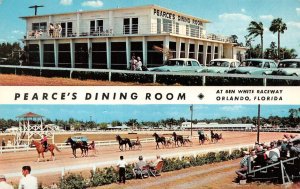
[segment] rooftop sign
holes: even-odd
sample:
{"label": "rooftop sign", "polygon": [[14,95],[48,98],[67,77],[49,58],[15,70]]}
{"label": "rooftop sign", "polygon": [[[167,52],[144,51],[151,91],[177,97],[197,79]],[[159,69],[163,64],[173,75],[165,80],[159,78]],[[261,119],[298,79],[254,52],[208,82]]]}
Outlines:
{"label": "rooftop sign", "polygon": [[176,20],[180,22],[183,22],[191,24],[198,25],[202,26],[203,24],[201,20],[195,19],[181,15],[177,15],[171,12],[164,11],[156,9],[154,9],[153,14],[159,17],[165,18],[167,19]]}

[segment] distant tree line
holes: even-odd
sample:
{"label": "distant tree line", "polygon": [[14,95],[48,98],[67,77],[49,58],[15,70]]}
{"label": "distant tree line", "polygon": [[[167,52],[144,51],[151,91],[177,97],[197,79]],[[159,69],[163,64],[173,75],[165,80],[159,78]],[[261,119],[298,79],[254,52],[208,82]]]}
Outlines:
{"label": "distant tree line", "polygon": [[[178,119],[171,118],[163,119],[156,121],[140,121],[140,122],[136,119],[130,119],[126,122],[122,122],[117,120],[112,121],[111,123],[90,121],[83,121],[72,118],[68,120],[57,120],[59,119],[52,120],[48,119],[44,120],[44,124],[55,124],[61,127],[66,130],[70,130],[72,126],[76,130],[101,129],[107,129],[107,125],[110,124],[114,127],[116,126],[120,126],[124,124],[134,129],[138,129],[143,126],[147,126],[156,128],[161,127],[166,128],[170,128],[173,126],[181,126],[182,123],[187,121],[190,122],[190,120],[182,117]],[[295,127],[299,125],[300,121],[300,108],[296,109],[289,109],[289,114],[287,117],[273,116],[272,115],[266,118],[261,117],[261,125],[267,124],[272,125],[276,125],[284,127]],[[244,117],[230,118],[224,117],[213,119],[193,119],[192,122],[196,124],[196,123],[201,122],[211,123],[228,124],[252,124],[257,125],[257,117],[242,116]],[[4,119],[0,119],[0,130],[3,131],[13,126],[18,126],[18,121],[10,119],[6,120]]]}

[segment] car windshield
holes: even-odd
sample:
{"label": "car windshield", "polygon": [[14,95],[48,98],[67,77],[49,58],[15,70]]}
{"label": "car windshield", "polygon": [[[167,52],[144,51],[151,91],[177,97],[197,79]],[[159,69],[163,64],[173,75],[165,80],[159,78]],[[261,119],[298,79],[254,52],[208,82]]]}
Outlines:
{"label": "car windshield", "polygon": [[263,64],[263,62],[259,61],[243,61],[240,65],[239,67],[257,67],[261,68]]}
{"label": "car windshield", "polygon": [[182,60],[171,60],[167,61],[165,65],[170,66],[183,66],[184,65],[184,61]]}
{"label": "car windshield", "polygon": [[293,61],[289,61],[287,62],[280,62],[278,66],[278,68],[300,68],[300,62]]}
{"label": "car windshield", "polygon": [[229,67],[229,62],[227,61],[211,61],[209,65],[207,66],[212,67]]}

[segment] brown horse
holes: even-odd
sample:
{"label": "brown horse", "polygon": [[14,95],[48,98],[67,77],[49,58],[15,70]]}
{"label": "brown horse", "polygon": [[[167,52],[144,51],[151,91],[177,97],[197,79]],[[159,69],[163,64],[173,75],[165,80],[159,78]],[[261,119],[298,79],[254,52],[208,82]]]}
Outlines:
{"label": "brown horse", "polygon": [[[40,155],[41,153],[44,160],[44,153],[45,151],[43,146],[40,142],[32,140],[31,145],[31,146],[33,145],[35,146],[38,153],[38,158],[37,162],[39,162],[40,158]],[[54,144],[49,144],[48,147],[48,149],[51,153],[51,158],[53,162],[55,159],[54,149],[58,151],[59,153],[60,151],[56,145]]]}

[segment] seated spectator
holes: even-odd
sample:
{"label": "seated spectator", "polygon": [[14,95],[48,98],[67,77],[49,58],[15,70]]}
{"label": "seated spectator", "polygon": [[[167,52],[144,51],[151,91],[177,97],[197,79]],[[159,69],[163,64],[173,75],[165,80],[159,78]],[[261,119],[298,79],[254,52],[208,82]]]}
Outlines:
{"label": "seated spectator", "polygon": [[152,168],[156,167],[159,162],[163,161],[160,156],[161,155],[157,155],[156,157],[157,159],[153,162],[149,164],[150,168]]}
{"label": "seated spectator", "polygon": [[240,162],[240,169],[237,170],[236,173],[238,175],[238,179],[241,180],[247,179],[246,178],[246,174],[248,170],[248,166],[250,165],[248,165],[249,157],[251,162],[255,156],[255,151],[252,151],[250,156],[248,151],[245,151],[243,152],[244,156]]}
{"label": "seated spectator", "polygon": [[6,180],[5,176],[4,175],[0,175],[0,189],[13,189],[13,186],[7,183]]}
{"label": "seated spectator", "polygon": [[280,152],[278,148],[276,148],[278,147],[273,144],[275,143],[271,144],[271,149],[269,153],[269,158],[272,164],[272,162],[277,162],[279,160],[280,156]]}
{"label": "seated spectator", "polygon": [[264,149],[262,149],[259,147],[256,152],[256,158],[254,160],[254,166],[258,166],[262,167],[266,165],[267,161],[266,162],[267,158],[267,157],[263,150]]}
{"label": "seated spectator", "polygon": [[137,175],[141,175],[146,173],[149,171],[146,169],[144,169],[147,165],[145,161],[144,161],[142,156],[139,156],[139,160],[136,164],[134,168],[134,173]]}

